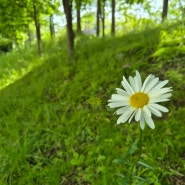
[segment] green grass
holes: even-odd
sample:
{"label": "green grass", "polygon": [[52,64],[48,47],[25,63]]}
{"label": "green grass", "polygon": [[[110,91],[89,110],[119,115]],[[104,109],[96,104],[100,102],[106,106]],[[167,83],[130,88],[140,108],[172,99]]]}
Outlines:
{"label": "green grass", "polygon": [[[185,162],[184,158],[185,146],[184,141],[185,137],[184,132],[185,109],[184,90],[185,68],[184,63],[185,49],[183,36],[185,32],[183,26],[173,26],[169,25],[139,32],[134,32],[119,37],[99,39],[95,38],[79,37],[76,41],[76,56],[69,62],[66,54],[67,50],[63,38],[54,43],[45,43],[43,56],[40,58],[36,57],[34,49],[0,56],[1,75],[0,108],[0,159],[1,163],[0,176],[0,185],[7,185],[112,185],[121,183],[122,179],[117,174],[126,174],[131,168],[125,164],[112,162],[116,159],[122,159],[126,152],[139,136],[139,124],[123,124],[116,126],[116,117],[107,105],[107,101],[114,92],[116,87],[121,87],[120,83],[123,75],[127,77],[134,74],[136,70],[140,71],[142,76],[146,77],[151,72],[162,79],[170,79],[169,85],[173,87],[172,101],[163,104],[170,109],[169,114],[165,114],[162,119],[154,118],[156,127],[153,131],[147,127],[143,132],[142,161],[156,169],[157,175],[151,170],[142,167],[134,170],[141,177],[149,180],[145,183],[134,180],[133,184],[173,185],[177,182],[183,184],[185,180]],[[137,146],[132,154],[127,157],[132,164],[136,160],[138,152]]]}

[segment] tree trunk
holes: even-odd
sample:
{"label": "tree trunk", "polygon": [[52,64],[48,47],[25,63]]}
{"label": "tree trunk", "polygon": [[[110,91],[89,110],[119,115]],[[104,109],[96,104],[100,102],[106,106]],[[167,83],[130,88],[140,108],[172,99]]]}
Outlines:
{"label": "tree trunk", "polygon": [[96,35],[99,36],[100,30],[100,21],[99,20],[101,13],[100,0],[97,0],[97,8],[96,21]]}
{"label": "tree trunk", "polygon": [[107,0],[103,0],[102,13],[102,35],[104,38],[105,34],[105,1]]}
{"label": "tree trunk", "polygon": [[115,34],[115,0],[112,0],[112,6],[111,4],[112,8],[112,17],[111,30],[111,35],[114,36]]}
{"label": "tree trunk", "polygon": [[35,4],[33,4],[33,11],[34,9],[33,13],[35,13],[33,15],[35,24],[36,32],[37,42],[38,50],[38,54],[41,55],[41,38],[40,25],[39,21],[38,12],[37,8]]}
{"label": "tree trunk", "polygon": [[66,15],[67,27],[68,40],[68,44],[69,56],[72,56],[74,52],[74,35],[72,23],[72,1],[74,0],[62,0],[65,14]]}
{"label": "tree trunk", "polygon": [[76,3],[76,7],[77,21],[77,32],[80,33],[81,33],[81,2],[79,1],[77,2]]}
{"label": "tree trunk", "polygon": [[51,15],[49,16],[50,28],[50,35],[52,39],[55,35],[55,32],[53,19],[53,15]]}
{"label": "tree trunk", "polygon": [[168,0],[163,0],[163,7],[162,18],[162,22],[167,18],[168,8]]}

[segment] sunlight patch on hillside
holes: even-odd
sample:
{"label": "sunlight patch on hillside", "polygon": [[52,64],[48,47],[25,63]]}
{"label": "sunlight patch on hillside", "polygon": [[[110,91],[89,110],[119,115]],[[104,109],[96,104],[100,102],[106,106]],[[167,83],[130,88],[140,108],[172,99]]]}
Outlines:
{"label": "sunlight patch on hillside", "polygon": [[[28,61],[24,61],[24,65],[20,64],[17,65],[19,66],[14,66],[14,64],[12,62],[6,61],[6,56],[0,59],[1,61],[0,66],[4,65],[3,66],[3,69],[1,66],[0,73],[0,90],[20,79],[30,72],[35,68],[43,64],[44,60],[41,58],[42,59],[38,59],[33,62]],[[16,60],[15,63],[17,62]]]}

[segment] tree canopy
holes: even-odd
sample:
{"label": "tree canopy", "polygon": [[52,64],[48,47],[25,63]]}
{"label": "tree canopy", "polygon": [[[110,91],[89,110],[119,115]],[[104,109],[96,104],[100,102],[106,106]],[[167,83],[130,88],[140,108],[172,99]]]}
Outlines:
{"label": "tree canopy", "polygon": [[[51,37],[54,37],[55,33],[55,25],[54,20],[56,14],[65,15],[68,37],[68,42],[69,50],[73,50],[74,44],[74,32],[82,33],[85,27],[88,34],[96,33],[97,36],[103,36],[109,34],[114,35],[121,30],[138,29],[141,23],[149,25],[156,24],[156,20],[159,23],[165,19],[184,19],[184,5],[182,1],[175,0],[174,2],[165,0],[162,2],[156,1],[156,2],[149,0],[126,0],[122,1],[114,0],[72,0],[68,1],[64,0],[16,0],[17,1],[9,0],[0,0],[0,38],[6,38],[11,39],[15,47],[20,48],[24,43],[31,42],[34,38],[37,39],[38,48],[38,52],[41,53],[41,44],[43,35],[47,29]],[[92,17],[93,22],[89,28],[85,24],[89,22],[85,18],[87,15]],[[92,8],[91,12],[87,9],[91,6]],[[58,9],[63,6],[62,12]],[[158,10],[156,12],[156,6],[158,6]]]}

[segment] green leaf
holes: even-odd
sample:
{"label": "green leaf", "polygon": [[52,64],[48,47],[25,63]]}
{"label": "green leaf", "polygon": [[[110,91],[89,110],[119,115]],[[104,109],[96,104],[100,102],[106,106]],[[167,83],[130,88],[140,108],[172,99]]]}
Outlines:
{"label": "green leaf", "polygon": [[155,169],[151,166],[143,162],[139,161],[136,163],[139,165],[141,165],[145,167],[154,172],[157,177],[157,173]]}
{"label": "green leaf", "polygon": [[83,156],[85,155],[80,155],[76,152],[74,152],[73,156],[74,158],[70,161],[72,165],[79,165],[83,163],[85,157]]}
{"label": "green leaf", "polygon": [[133,176],[133,178],[143,182],[148,182],[148,179],[143,178],[138,176]]}
{"label": "green leaf", "polygon": [[127,151],[125,155],[124,154],[124,158],[126,158],[130,155],[132,155],[137,148],[137,145],[139,141],[139,139],[136,139],[135,141]]}
{"label": "green leaf", "polygon": [[127,160],[124,158],[120,159],[115,159],[114,158],[113,163],[122,164],[124,164],[130,166],[131,166],[131,163]]}
{"label": "green leaf", "polygon": [[127,151],[123,157],[122,158],[118,158],[113,160],[113,163],[118,163],[125,164],[129,166],[133,165],[130,163],[132,162],[129,162],[127,158],[128,158],[128,156],[132,155],[137,148],[137,146],[139,139],[137,139],[131,146]]}

